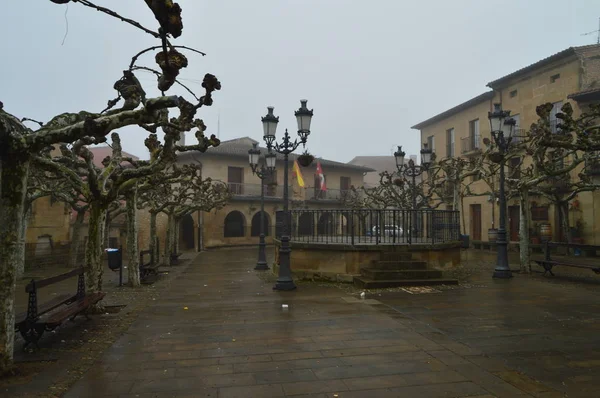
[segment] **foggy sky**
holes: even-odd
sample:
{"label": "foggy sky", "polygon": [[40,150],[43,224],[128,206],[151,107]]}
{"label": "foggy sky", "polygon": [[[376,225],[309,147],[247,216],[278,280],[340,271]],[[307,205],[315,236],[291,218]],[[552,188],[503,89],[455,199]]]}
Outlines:
{"label": "foggy sky", "polygon": [[[266,106],[273,105],[280,119],[278,135],[286,128],[296,132],[294,111],[305,97],[315,114],[307,148],[316,156],[346,162],[358,155],[390,155],[396,145],[402,145],[409,155],[420,150],[419,135],[411,126],[487,90],[486,83],[571,46],[596,43],[598,34],[580,35],[599,28],[600,2],[596,0],[510,0],[500,1],[464,0],[458,1],[346,0],[178,0],[183,9],[184,32],[174,43],[194,47],[207,53],[206,57],[186,53],[191,64],[181,73],[182,82],[201,94],[200,82],[206,72],[215,74],[222,83],[222,90],[214,95],[214,106],[201,109],[199,116],[207,123],[209,133],[217,133],[217,121],[220,114],[220,136],[222,140],[246,136],[262,141],[260,117],[266,115]],[[58,113],[84,110],[98,112],[117,94],[111,87],[127,67],[133,54],[158,42],[148,34],[110,17],[75,3],[66,6],[56,5],[47,0],[3,1],[1,30],[3,39],[0,67],[0,99],[7,111],[16,115],[46,121]],[[106,6],[155,30],[158,24],[142,0],[94,0],[99,5]],[[120,131],[124,150],[147,159],[143,140],[146,134],[137,127]],[[158,95],[153,75],[139,71],[138,76],[149,95]],[[139,64],[154,67],[153,53],[143,58]]]}

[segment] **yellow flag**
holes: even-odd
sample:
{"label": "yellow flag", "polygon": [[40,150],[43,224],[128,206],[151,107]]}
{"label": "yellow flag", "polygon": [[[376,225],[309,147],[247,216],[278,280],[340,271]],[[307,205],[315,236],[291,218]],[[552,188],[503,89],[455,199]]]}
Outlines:
{"label": "yellow flag", "polygon": [[303,187],[305,186],[303,177],[299,166],[297,162],[297,160],[294,161],[293,170],[297,177],[298,186]]}

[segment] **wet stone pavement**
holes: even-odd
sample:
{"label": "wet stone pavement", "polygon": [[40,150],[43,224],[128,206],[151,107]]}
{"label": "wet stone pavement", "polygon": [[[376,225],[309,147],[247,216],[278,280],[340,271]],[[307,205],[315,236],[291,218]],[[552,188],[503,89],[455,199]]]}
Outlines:
{"label": "wet stone pavement", "polygon": [[[600,364],[596,295],[597,284],[581,288],[577,282],[553,283],[536,276],[517,276],[509,281],[492,281],[486,270],[472,276],[473,284],[452,289],[437,289],[425,294],[413,294],[409,291],[370,293],[365,301],[344,289],[305,282],[294,292],[272,292],[272,283],[266,283],[254,271],[255,249],[204,252],[193,260],[156,302],[143,311],[129,329],[72,388],[64,397],[370,397],[600,397],[594,375]],[[488,262],[485,255],[476,261]]]}

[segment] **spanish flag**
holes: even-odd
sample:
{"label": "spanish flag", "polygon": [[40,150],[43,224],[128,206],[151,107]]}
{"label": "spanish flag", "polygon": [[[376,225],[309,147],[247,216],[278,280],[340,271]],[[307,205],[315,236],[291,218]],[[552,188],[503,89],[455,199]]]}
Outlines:
{"label": "spanish flag", "polygon": [[296,159],[294,162],[293,169],[293,171],[295,174],[297,178],[298,185],[301,187],[303,187],[305,186],[303,177],[298,163]]}

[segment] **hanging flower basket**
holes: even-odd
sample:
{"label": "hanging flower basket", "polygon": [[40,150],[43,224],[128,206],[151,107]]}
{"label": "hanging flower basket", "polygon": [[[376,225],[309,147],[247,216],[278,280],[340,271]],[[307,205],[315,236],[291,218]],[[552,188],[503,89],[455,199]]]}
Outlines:
{"label": "hanging flower basket", "polygon": [[395,178],[393,182],[396,186],[401,187],[402,187],[404,182],[403,181],[403,180],[399,178]]}
{"label": "hanging flower basket", "polygon": [[503,159],[504,156],[501,153],[497,152],[493,152],[489,154],[489,156],[490,160],[495,163],[500,163]]}
{"label": "hanging flower basket", "polygon": [[304,153],[299,156],[298,156],[297,160],[300,165],[304,167],[307,167],[311,165],[314,159],[314,156],[309,153],[306,150]]}

